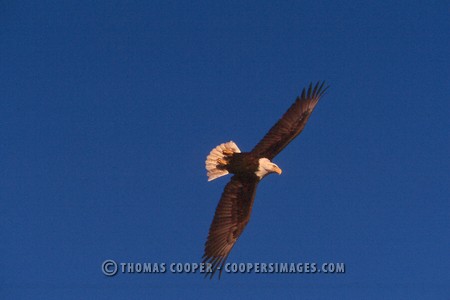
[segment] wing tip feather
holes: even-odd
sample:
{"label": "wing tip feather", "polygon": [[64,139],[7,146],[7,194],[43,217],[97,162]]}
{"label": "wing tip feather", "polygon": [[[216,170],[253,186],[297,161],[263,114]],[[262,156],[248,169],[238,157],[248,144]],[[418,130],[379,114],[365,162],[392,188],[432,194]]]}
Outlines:
{"label": "wing tip feather", "polygon": [[218,279],[222,278],[221,277],[224,266],[228,257],[228,253],[226,256],[210,256],[205,253],[202,258],[203,259],[202,263],[206,264],[210,264],[211,266],[212,271],[210,272],[206,272],[204,277],[206,278],[209,276],[211,280],[216,273],[219,269],[219,275]]}
{"label": "wing tip feather", "polygon": [[299,96],[299,100],[302,100],[319,99],[323,96],[330,86],[328,85],[325,86],[326,82],[327,81],[318,81],[313,87],[313,82],[310,82],[309,86],[304,88],[303,89],[301,95]]}

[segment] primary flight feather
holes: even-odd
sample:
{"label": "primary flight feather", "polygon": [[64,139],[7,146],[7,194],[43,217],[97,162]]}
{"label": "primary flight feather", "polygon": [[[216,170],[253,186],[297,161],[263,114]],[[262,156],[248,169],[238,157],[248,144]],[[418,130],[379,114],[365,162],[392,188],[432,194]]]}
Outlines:
{"label": "primary flight feather", "polygon": [[220,268],[219,278],[231,250],[242,233],[249,220],[258,183],[267,175],[271,173],[281,174],[281,169],[275,164],[270,161],[279,153],[297,136],[302,132],[312,112],[327,88],[324,82],[318,82],[314,87],[311,83],[308,89],[303,89],[301,94],[282,117],[269,131],[259,143],[249,152],[241,152],[235,143],[231,141],[220,145],[213,149],[207,157],[206,162],[207,176],[209,181],[228,174],[234,174],[230,181],[225,187],[218,205],[211,225],[206,243],[203,258],[203,263],[210,263],[212,268],[211,277]]}

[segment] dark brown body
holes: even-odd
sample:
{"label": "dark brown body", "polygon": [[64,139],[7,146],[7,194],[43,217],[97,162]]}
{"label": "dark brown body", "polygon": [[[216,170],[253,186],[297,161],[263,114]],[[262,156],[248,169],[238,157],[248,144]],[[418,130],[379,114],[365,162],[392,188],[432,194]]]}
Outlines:
{"label": "dark brown body", "polygon": [[249,152],[245,152],[241,153],[235,153],[231,155],[226,157],[228,164],[222,167],[230,173],[235,174],[239,174],[239,177],[252,177],[256,176],[255,173],[258,169],[259,163],[260,158]]}

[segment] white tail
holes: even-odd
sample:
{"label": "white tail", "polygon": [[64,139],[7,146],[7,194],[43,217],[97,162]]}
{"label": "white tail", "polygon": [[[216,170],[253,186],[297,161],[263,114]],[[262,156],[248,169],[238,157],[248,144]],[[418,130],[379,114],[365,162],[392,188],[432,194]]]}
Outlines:
{"label": "white tail", "polygon": [[229,173],[227,170],[223,170],[218,168],[219,162],[218,161],[231,154],[225,153],[224,152],[240,153],[241,152],[237,145],[232,141],[225,143],[223,143],[213,149],[207,157],[206,162],[205,161],[207,171],[208,181],[211,181],[215,179],[228,174]]}

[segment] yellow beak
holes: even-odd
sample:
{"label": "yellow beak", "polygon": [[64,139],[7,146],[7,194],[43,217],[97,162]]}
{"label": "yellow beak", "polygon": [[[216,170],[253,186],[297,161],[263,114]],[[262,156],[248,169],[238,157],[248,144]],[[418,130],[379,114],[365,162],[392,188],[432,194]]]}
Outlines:
{"label": "yellow beak", "polygon": [[282,171],[278,166],[274,166],[273,168],[273,172],[277,173],[277,174],[281,175]]}

